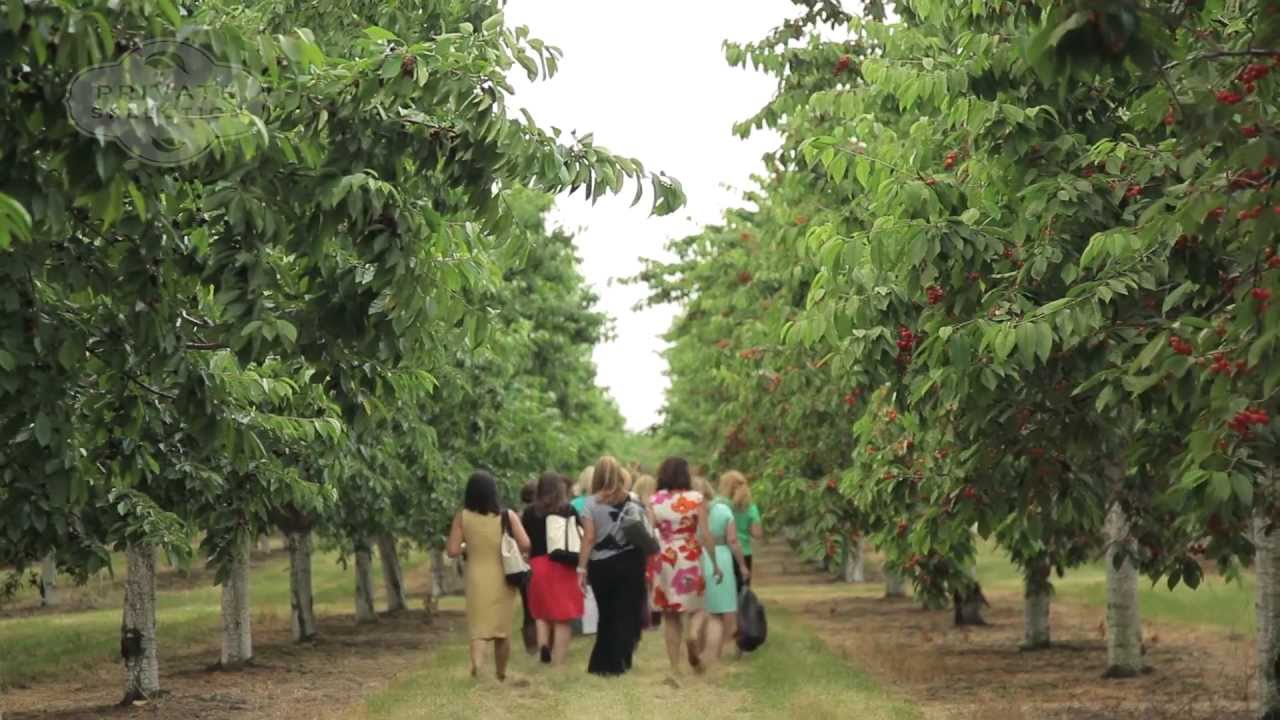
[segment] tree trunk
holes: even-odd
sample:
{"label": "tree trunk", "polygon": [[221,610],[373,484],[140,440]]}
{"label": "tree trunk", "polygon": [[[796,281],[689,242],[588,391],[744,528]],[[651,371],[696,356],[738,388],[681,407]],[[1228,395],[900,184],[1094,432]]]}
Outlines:
{"label": "tree trunk", "polygon": [[220,662],[223,667],[235,667],[251,661],[253,654],[249,590],[249,559],[250,547],[247,539],[237,544],[228,578],[222,583],[221,608],[223,631],[221,658]]}
{"label": "tree trunk", "polygon": [[1264,720],[1280,720],[1280,530],[1272,528],[1268,533],[1270,522],[1260,509],[1253,518],[1253,528],[1255,548],[1257,634],[1258,685],[1259,707],[1258,716]]}
{"label": "tree trunk", "polygon": [[1024,610],[1024,640],[1020,648],[1026,650],[1036,650],[1048,648],[1051,644],[1050,627],[1050,611],[1052,587],[1041,575],[1041,568],[1032,568],[1027,571],[1027,576],[1024,580],[1025,591]]}
{"label": "tree trunk", "polygon": [[[1107,642],[1107,669],[1103,677],[1116,678],[1134,677],[1143,670],[1140,616],[1139,612],[1137,572],[1136,567],[1129,558],[1135,548],[1129,533],[1128,521],[1119,503],[1113,503],[1108,512],[1104,528],[1106,542]],[[1116,567],[1119,559],[1124,560]]]}
{"label": "tree trunk", "polygon": [[291,628],[293,641],[304,642],[314,639],[317,635],[313,603],[312,576],[312,553],[311,532],[307,530],[286,532],[286,541],[290,559]]}
{"label": "tree trunk", "polygon": [[903,577],[900,575],[885,568],[883,571],[885,582],[885,598],[905,598],[907,594]]}
{"label": "tree trunk", "polygon": [[988,625],[982,615],[982,609],[988,605],[987,601],[978,583],[974,581],[965,591],[957,590],[953,591],[954,621],[955,626],[983,626]]}
{"label": "tree trunk", "polygon": [[864,539],[860,536],[855,540],[851,541],[850,545],[846,549],[841,576],[842,581],[846,583],[860,583],[865,582],[864,563]]}
{"label": "tree trunk", "polygon": [[367,542],[359,542],[354,549],[356,582],[355,591],[355,602],[356,620],[361,623],[370,622],[375,622],[377,618],[374,607],[374,601],[372,563],[372,554],[371,549]]}
{"label": "tree trunk", "polygon": [[127,571],[121,632],[121,653],[126,669],[126,686],[122,705],[156,697],[160,691],[156,628],[155,549],[152,545],[129,544],[126,553]]}
{"label": "tree trunk", "polygon": [[56,555],[54,551],[50,551],[43,559],[41,567],[39,591],[41,598],[41,606],[48,608],[58,607],[60,600],[57,589],[57,572]]}
{"label": "tree trunk", "polygon": [[433,615],[438,611],[440,598],[444,597],[446,593],[445,584],[445,573],[444,552],[439,549],[431,549],[430,554],[430,588],[426,603],[426,609],[429,616]]}
{"label": "tree trunk", "polygon": [[399,560],[396,540],[391,534],[385,534],[378,537],[378,552],[382,567],[388,612],[398,612],[406,610],[408,606],[404,584],[402,565]]}

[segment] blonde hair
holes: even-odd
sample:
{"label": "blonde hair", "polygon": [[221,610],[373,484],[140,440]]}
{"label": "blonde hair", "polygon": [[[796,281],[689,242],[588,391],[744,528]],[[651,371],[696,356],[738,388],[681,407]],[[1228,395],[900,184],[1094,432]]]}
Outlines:
{"label": "blonde hair", "polygon": [[721,475],[719,486],[719,494],[730,501],[736,510],[745,511],[749,509],[752,503],[752,496],[749,484],[745,476],[740,471],[730,470]]}
{"label": "blonde hair", "polygon": [[592,486],[595,469],[594,465],[587,465],[580,473],[573,490],[575,496],[589,495],[592,491]]}
{"label": "blonde hair", "polygon": [[603,456],[596,464],[593,471],[591,492],[605,502],[612,503],[620,501],[626,494],[630,476],[613,456]]}
{"label": "blonde hair", "polygon": [[633,489],[642,504],[648,505],[651,498],[656,491],[657,487],[657,481],[653,476],[646,474],[639,474],[635,481]]}
{"label": "blonde hair", "polygon": [[715,496],[711,486],[703,476],[699,475],[694,475],[691,480],[691,489],[696,492],[700,493],[706,500],[711,500]]}

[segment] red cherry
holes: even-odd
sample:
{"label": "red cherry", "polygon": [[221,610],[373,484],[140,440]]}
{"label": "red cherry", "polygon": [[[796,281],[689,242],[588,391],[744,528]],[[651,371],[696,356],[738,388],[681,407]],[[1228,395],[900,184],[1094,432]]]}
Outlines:
{"label": "red cherry", "polygon": [[1225,105],[1233,105],[1237,104],[1243,100],[1243,96],[1239,93],[1233,90],[1220,90],[1215,95],[1218,102]]}
{"label": "red cherry", "polygon": [[1252,139],[1258,137],[1260,130],[1256,124],[1241,127],[1241,135],[1247,139]]}

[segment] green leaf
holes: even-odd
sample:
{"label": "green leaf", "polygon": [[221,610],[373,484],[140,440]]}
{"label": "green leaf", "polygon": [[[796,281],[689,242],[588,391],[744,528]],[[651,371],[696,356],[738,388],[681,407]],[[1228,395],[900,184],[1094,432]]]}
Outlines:
{"label": "green leaf", "polygon": [[993,348],[998,360],[1002,361],[1008,358],[1015,346],[1017,341],[1017,337],[1013,328],[1008,325],[1002,325],[998,330],[995,337]]}
{"label": "green leaf", "polygon": [[276,323],[277,333],[282,337],[286,338],[290,344],[296,343],[298,332],[295,326],[286,320],[282,319],[278,319]]}
{"label": "green leaf", "polygon": [[960,220],[967,225],[974,226],[980,218],[980,211],[976,208],[969,208],[960,215]]}
{"label": "green leaf", "polygon": [[52,430],[49,418],[44,412],[38,412],[34,425],[34,433],[37,440],[42,447],[49,447],[50,443]]}
{"label": "green leaf", "polygon": [[1143,376],[1126,376],[1121,379],[1124,386],[1132,395],[1136,396],[1145,392],[1159,383],[1163,376],[1161,373],[1155,373]]}
{"label": "green leaf", "polygon": [[1231,478],[1234,493],[1241,502],[1246,505],[1251,505],[1253,501],[1253,484],[1248,476],[1241,473],[1232,473]]}
{"label": "green leaf", "polygon": [[1175,307],[1179,303],[1190,293],[1197,289],[1198,285],[1190,281],[1186,281],[1169,293],[1162,306],[1162,314],[1167,314],[1171,308]]}
{"label": "green leaf", "polygon": [[968,337],[962,334],[952,337],[948,344],[951,364],[958,370],[965,370],[970,366],[972,358],[972,349]]}
{"label": "green leaf", "polygon": [[1042,362],[1047,364],[1052,354],[1054,335],[1048,323],[1035,323],[1037,344],[1036,353]]}

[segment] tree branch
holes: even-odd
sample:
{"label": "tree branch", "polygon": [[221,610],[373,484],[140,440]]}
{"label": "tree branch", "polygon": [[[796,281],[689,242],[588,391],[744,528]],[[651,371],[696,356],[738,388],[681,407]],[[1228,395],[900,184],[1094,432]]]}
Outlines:
{"label": "tree branch", "polygon": [[1251,48],[1242,50],[1222,50],[1196,54],[1189,57],[1184,60],[1171,62],[1163,66],[1162,70],[1168,70],[1181,64],[1195,61],[1247,57],[1266,57],[1270,58],[1280,55],[1280,49],[1255,49]]}
{"label": "tree branch", "polygon": [[160,397],[173,401],[177,401],[177,395],[162,391],[149,385],[132,375],[125,373],[127,378],[132,382],[147,391]]}

